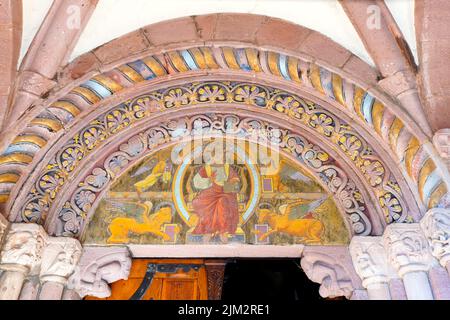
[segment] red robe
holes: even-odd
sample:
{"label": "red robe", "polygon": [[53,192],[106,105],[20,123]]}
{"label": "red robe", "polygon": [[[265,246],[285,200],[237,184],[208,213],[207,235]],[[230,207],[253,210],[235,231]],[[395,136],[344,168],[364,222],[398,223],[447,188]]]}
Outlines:
{"label": "red robe", "polygon": [[[235,234],[239,221],[239,214],[237,197],[237,193],[225,193],[222,186],[215,183],[214,182],[210,188],[200,191],[196,198],[192,201],[194,212],[199,216],[199,221],[192,233],[195,234],[210,234],[217,233],[222,234],[224,233]],[[230,182],[238,177],[237,173],[230,167],[227,181]],[[200,175],[203,179],[208,177],[205,167],[203,167],[199,172]]]}

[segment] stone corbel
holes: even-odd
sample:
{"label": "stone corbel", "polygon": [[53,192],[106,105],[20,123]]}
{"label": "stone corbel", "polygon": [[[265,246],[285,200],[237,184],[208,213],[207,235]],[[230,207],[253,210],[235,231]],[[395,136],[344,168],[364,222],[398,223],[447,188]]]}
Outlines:
{"label": "stone corbel", "polygon": [[68,288],[77,292],[80,297],[91,296],[99,298],[108,298],[111,294],[111,290],[108,284],[121,280],[127,280],[131,266],[131,257],[128,248],[124,247],[85,247],[75,272],[69,279]]}
{"label": "stone corbel", "polygon": [[321,284],[319,291],[320,295],[325,298],[334,298],[343,296],[350,300],[354,289],[362,289],[361,282],[358,276],[354,271],[350,255],[347,247],[306,247],[301,260],[301,267],[311,281]]}
{"label": "stone corbel", "polygon": [[442,266],[450,271],[450,209],[435,208],[428,211],[422,219],[420,225],[430,245],[433,256],[439,261]]}

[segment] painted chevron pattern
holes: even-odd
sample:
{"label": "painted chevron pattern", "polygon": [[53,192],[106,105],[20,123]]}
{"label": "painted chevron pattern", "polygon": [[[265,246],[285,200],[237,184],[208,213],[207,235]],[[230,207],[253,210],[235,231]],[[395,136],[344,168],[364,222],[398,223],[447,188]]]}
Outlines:
{"label": "painted chevron pattern", "polygon": [[392,151],[401,161],[408,175],[416,183],[421,199],[426,207],[431,208],[439,206],[443,198],[448,192],[447,184],[441,176],[436,165],[411,131],[407,128],[402,120],[396,116],[385,106],[366,91],[336,74],[320,66],[289,56],[274,52],[257,50],[253,48],[211,47],[196,47],[191,49],[173,51],[148,57],[122,65],[110,71],[95,76],[74,89],[65,96],[52,104],[43,112],[35,118],[21,134],[17,136],[4,153],[0,155],[0,203],[6,203],[12,189],[23,171],[33,160],[35,156],[57,132],[65,127],[86,109],[126,88],[132,87],[137,83],[172,74],[201,70],[227,69],[270,74],[300,84],[311,86],[329,98],[334,100],[355,114],[389,145]]}

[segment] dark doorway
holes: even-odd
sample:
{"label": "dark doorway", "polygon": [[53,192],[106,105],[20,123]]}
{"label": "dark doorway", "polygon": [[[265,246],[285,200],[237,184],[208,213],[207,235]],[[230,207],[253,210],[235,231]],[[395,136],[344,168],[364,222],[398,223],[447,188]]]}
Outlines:
{"label": "dark doorway", "polygon": [[299,259],[241,259],[228,262],[225,270],[222,297],[223,300],[277,300],[290,301],[301,300],[305,301],[318,300],[322,299],[318,292],[320,285],[312,282],[309,280],[299,265]]}

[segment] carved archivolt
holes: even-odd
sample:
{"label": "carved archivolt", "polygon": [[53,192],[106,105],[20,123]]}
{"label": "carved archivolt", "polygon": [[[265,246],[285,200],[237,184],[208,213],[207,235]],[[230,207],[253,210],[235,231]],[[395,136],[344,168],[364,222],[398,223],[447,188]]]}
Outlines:
{"label": "carved archivolt", "polygon": [[[436,207],[448,191],[442,171],[429,151],[410,129],[408,125],[368,92],[327,69],[283,54],[251,48],[211,47],[197,47],[188,49],[171,51],[160,55],[150,56],[118,67],[103,74],[98,75],[74,88],[31,121],[29,125],[0,156],[0,200],[4,203],[8,201],[10,192],[17,182],[21,172],[32,162],[34,157],[57,133],[70,125],[79,114],[93,105],[139,83],[172,74],[196,71],[225,69],[231,71],[264,73],[292,82],[297,85],[312,88],[317,92],[342,107],[343,112],[353,115],[369,133],[388,144],[392,151],[393,157],[400,161],[408,177],[415,182],[422,202],[429,208]],[[170,93],[164,102],[167,107],[178,107],[191,101],[189,97],[183,96],[183,88]],[[313,115],[313,123],[324,130],[324,134],[329,134],[334,120],[328,113]],[[363,162],[360,165],[370,177],[375,171],[375,177],[370,178],[374,184],[379,180],[380,164]],[[265,103],[262,92],[243,92],[242,98],[247,102]],[[399,202],[391,194],[378,196],[380,202]],[[358,148],[358,139],[344,139],[343,145],[348,144],[347,148]],[[212,100],[221,100],[220,89],[219,92],[204,92],[205,99],[211,100],[208,95],[213,94]],[[394,183],[391,187],[394,191],[398,186]],[[395,220],[406,218],[401,213],[400,217]],[[285,107],[280,108],[287,112]]]}
{"label": "carved archivolt", "polygon": [[200,112],[207,112],[209,107],[218,106],[224,109],[232,105],[241,105],[247,108],[280,115],[312,131],[335,146],[355,167],[371,189],[388,223],[395,222],[409,222],[413,220],[409,215],[399,184],[386,165],[368,144],[362,136],[333,114],[310,102],[293,95],[273,88],[243,83],[216,82],[191,84],[163,89],[141,96],[117,106],[92,121],[61,148],[51,161],[47,163],[28,195],[22,207],[14,206],[14,211],[20,210],[22,221],[43,223],[48,212],[52,211],[52,204],[66,183],[87,157],[108,141],[126,129],[167,110],[185,108],[196,106]]}

